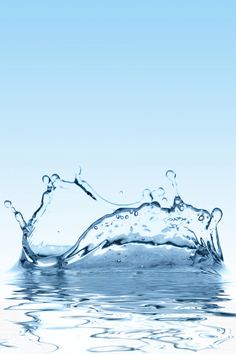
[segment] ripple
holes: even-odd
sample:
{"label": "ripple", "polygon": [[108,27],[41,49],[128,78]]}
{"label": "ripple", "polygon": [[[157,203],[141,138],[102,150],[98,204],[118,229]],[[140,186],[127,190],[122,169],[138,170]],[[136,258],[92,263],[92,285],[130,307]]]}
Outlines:
{"label": "ripple", "polygon": [[[223,348],[226,342],[231,342],[233,347],[233,324],[235,313],[231,296],[226,292],[227,287],[222,278],[214,274],[186,272],[173,273],[169,272],[159,273],[151,269],[140,272],[128,270],[121,272],[67,272],[61,273],[58,282],[58,274],[43,274],[38,271],[17,273],[6,287],[2,301],[2,307],[1,328],[6,329],[0,333],[0,343],[7,348],[14,347],[17,353],[24,349],[24,353],[47,353],[55,351],[59,353],[65,353],[108,352],[118,353],[124,351],[153,353],[159,350],[172,354],[176,351],[187,350],[193,351]],[[224,317],[224,312],[233,315]]]}

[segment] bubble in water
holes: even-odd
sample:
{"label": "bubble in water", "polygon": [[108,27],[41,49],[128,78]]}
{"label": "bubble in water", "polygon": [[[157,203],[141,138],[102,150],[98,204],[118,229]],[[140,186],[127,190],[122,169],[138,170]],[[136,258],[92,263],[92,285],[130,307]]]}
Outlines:
{"label": "bubble in water", "polygon": [[8,208],[12,207],[12,202],[9,200],[5,200],[4,205],[7,209]]}
{"label": "bubble in water", "polygon": [[19,211],[16,211],[15,213],[15,217],[18,222],[20,225],[22,229],[26,227],[27,225],[22,215]]}

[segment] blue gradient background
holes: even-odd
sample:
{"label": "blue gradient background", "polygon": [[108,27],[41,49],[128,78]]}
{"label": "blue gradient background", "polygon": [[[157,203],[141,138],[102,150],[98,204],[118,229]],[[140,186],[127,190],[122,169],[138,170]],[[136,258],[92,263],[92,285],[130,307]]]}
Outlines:
{"label": "blue gradient background", "polygon": [[[17,1],[7,0],[0,3],[0,152],[1,174],[0,200],[11,199],[28,219],[38,205],[43,188],[40,179],[43,174],[57,172],[66,178],[72,179],[78,165],[82,165],[84,178],[106,197],[113,196],[123,188],[132,198],[146,187],[155,188],[162,184],[165,171],[170,168],[176,170],[180,192],[184,200],[196,206],[211,209],[217,206],[223,209],[224,217],[219,228],[226,261],[230,263],[234,259],[236,219],[235,213],[236,91],[236,1],[198,0],[130,1],[55,1],[51,0]],[[21,233],[10,212],[0,205],[0,232],[4,247],[3,264],[7,267],[15,262],[20,251]]]}

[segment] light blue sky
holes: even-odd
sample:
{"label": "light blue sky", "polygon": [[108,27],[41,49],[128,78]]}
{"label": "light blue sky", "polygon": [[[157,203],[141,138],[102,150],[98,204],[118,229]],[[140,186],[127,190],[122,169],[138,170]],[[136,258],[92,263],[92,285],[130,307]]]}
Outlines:
{"label": "light blue sky", "polygon": [[[9,197],[28,217],[37,206],[42,189],[40,178],[45,173],[59,172],[63,176],[71,179],[78,164],[84,167],[84,177],[100,191],[108,197],[122,189],[133,195],[148,186],[155,187],[162,183],[164,171],[172,167],[178,174],[180,191],[186,201],[205,208],[221,207],[225,213],[220,232],[226,249],[229,254],[235,228],[234,213],[235,194],[236,108],[236,20],[236,1],[183,0],[107,1],[8,1],[0,2],[0,125],[1,201]],[[7,210],[0,206],[0,231],[5,237],[6,247],[16,242],[18,230]]]}

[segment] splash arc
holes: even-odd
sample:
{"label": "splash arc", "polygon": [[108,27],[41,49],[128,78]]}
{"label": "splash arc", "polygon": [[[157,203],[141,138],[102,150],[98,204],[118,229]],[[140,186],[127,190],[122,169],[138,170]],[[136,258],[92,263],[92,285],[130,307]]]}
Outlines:
{"label": "splash arc", "polygon": [[[160,187],[157,191],[145,190],[139,201],[131,203],[114,203],[99,195],[86,181],[81,178],[81,173],[77,174],[74,181],[67,181],[56,175],[42,177],[47,189],[42,194],[40,205],[27,222],[21,213],[17,211],[10,201],[5,201],[5,206],[11,209],[23,232],[22,241],[22,251],[20,263],[25,268],[58,268],[63,269],[72,268],[85,269],[111,267],[133,267],[137,268],[160,267],[191,267],[192,269],[212,267],[223,263],[223,257],[218,233],[217,226],[222,217],[222,211],[216,207],[211,213],[204,209],[199,209],[185,203],[181,198],[178,192],[175,171],[169,170],[166,174],[172,185],[174,192],[173,202],[168,207],[164,188]],[[81,206],[77,212],[75,203],[73,209],[75,216],[71,217],[72,211],[62,203],[62,216],[54,211],[54,218],[50,219],[51,211],[57,207],[57,194],[61,190],[65,194],[72,189],[72,197],[78,195],[79,200],[88,203],[89,207],[85,212],[84,217],[80,217]],[[67,211],[68,220],[64,220],[65,210]]]}

